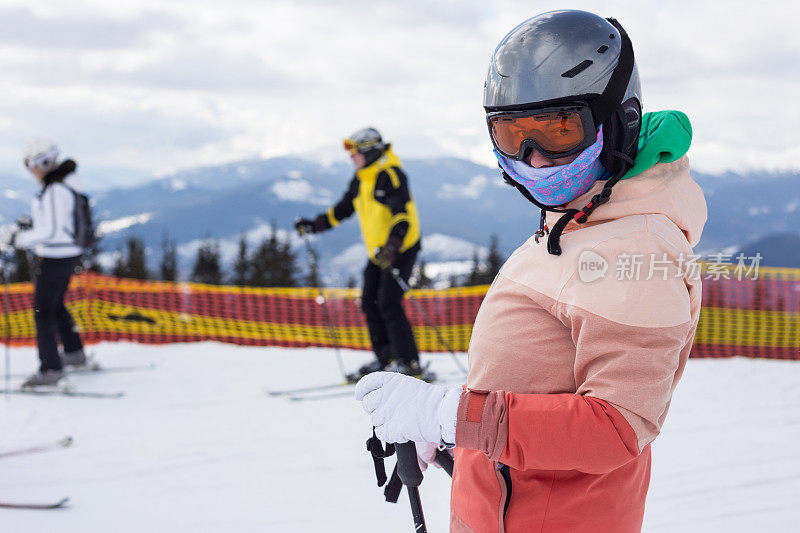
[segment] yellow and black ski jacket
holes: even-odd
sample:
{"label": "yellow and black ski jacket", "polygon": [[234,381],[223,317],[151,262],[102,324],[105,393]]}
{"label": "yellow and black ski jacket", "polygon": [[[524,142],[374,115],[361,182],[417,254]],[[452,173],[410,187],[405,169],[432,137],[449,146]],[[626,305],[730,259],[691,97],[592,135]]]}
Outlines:
{"label": "yellow and black ski jacket", "polygon": [[354,213],[358,214],[362,235],[370,260],[373,260],[376,250],[385,245],[392,235],[402,241],[401,253],[413,247],[420,241],[420,227],[416,205],[411,196],[406,175],[401,168],[400,160],[392,151],[391,146],[387,146],[386,150],[376,161],[361,169],[357,170],[347,190],[341,199],[326,212],[327,225],[334,227]]}

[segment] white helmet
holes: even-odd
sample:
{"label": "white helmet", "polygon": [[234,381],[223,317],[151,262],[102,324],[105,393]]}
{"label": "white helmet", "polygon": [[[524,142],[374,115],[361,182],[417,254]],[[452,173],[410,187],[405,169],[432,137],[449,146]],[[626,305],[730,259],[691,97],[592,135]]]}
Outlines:
{"label": "white helmet", "polygon": [[39,139],[29,143],[26,147],[23,154],[25,166],[31,171],[36,166],[45,172],[49,172],[56,168],[59,152],[59,148],[52,141]]}

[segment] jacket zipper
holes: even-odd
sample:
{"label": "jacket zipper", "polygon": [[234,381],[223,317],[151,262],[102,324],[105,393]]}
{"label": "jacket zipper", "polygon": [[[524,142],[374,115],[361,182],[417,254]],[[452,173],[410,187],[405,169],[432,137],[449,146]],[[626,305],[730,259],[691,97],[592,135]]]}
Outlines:
{"label": "jacket zipper", "polygon": [[504,523],[510,502],[512,491],[512,483],[510,473],[510,468],[505,464],[498,462],[496,465],[496,469],[498,476],[498,481],[504,484],[505,491],[503,491],[503,485],[501,485],[501,500],[504,499],[501,503],[503,507],[502,517],[500,521],[501,533],[504,531]]}

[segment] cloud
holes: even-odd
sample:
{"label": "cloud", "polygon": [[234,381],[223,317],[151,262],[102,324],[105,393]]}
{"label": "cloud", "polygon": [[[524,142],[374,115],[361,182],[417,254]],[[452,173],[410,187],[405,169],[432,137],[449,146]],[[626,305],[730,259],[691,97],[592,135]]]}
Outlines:
{"label": "cloud", "polygon": [[76,15],[44,16],[29,8],[20,7],[0,8],[0,46],[7,46],[37,49],[105,49],[128,48],[145,44],[154,34],[164,31],[180,31],[178,20],[162,13],[146,11],[127,19],[117,19],[105,16],[89,15]]}
{"label": "cloud", "polygon": [[[71,147],[85,166],[136,168],[142,175],[251,157],[296,153],[340,153],[337,146],[343,136],[367,124],[375,125],[393,142],[402,158],[453,155],[493,164],[481,106],[482,86],[490,55],[503,34],[535,13],[560,8],[562,2],[509,0],[482,1],[306,0],[289,1],[133,0],[39,0],[33,7],[22,0],[6,0],[0,14],[0,169],[19,167],[19,148],[32,136],[52,137]],[[728,2],[576,0],[573,7],[619,18],[633,39],[642,79],[646,110],[679,109],[689,114],[695,133],[691,155],[694,167],[706,170],[729,168],[799,168],[800,130],[786,126],[800,122],[800,106],[785,104],[800,88],[800,72],[792,68],[800,51],[800,10],[788,0],[774,2],[765,10],[739,0]]]}
{"label": "cloud", "polygon": [[182,46],[171,49],[148,64],[136,69],[108,76],[105,80],[114,83],[142,87],[236,93],[246,90],[256,90],[264,94],[281,93],[286,94],[298,89],[298,83],[295,76],[271,65],[261,56],[254,52],[246,53],[232,53],[205,45],[197,46]]}
{"label": "cloud", "polygon": [[[58,140],[64,154],[76,157],[84,169],[100,167],[151,171],[159,162],[172,159],[177,154],[188,160],[191,154],[230,138],[218,111],[197,101],[190,102],[173,99],[149,98],[145,95],[124,91],[94,95],[53,89],[43,89],[32,93],[12,104],[0,98],[0,114],[11,117],[11,125],[2,134],[4,142],[0,144],[0,159],[19,171],[20,153],[26,142],[33,138],[45,137]],[[125,172],[108,172],[105,183],[129,183],[132,174]],[[21,103],[24,113],[18,112]],[[136,176],[142,180],[146,174]]]}
{"label": "cloud", "polygon": [[468,199],[475,200],[481,197],[489,184],[489,178],[481,174],[471,178],[467,185],[450,184],[446,183],[442,184],[436,194],[437,198],[450,200],[455,199]]}

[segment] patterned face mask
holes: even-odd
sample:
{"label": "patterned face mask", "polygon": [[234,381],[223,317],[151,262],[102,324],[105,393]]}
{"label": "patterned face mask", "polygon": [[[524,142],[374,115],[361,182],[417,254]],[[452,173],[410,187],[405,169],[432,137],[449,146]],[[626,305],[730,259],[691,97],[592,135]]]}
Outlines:
{"label": "patterned face mask", "polygon": [[606,177],[610,174],[602,165],[598,159],[603,147],[602,125],[599,129],[596,142],[586,149],[572,162],[566,165],[542,168],[535,168],[522,161],[507,158],[496,150],[494,151],[502,169],[516,182],[524,186],[537,201],[546,206],[558,206],[569,202],[585,193],[598,180]]}

